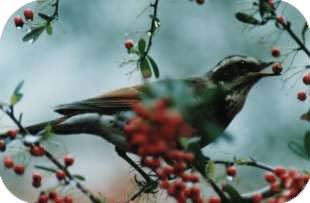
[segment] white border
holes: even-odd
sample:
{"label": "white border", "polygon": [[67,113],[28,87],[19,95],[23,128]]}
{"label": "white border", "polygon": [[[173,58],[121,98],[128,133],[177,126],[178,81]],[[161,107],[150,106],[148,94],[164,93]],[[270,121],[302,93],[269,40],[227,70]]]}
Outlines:
{"label": "white border", "polygon": [[[3,29],[8,20],[11,15],[21,7],[27,4],[28,3],[32,2],[32,0],[0,0],[0,37],[1,37]],[[309,24],[310,21],[310,1],[308,0],[283,0],[285,1],[296,7],[304,16],[307,20]],[[15,197],[14,195],[10,193],[3,183],[1,177],[0,180],[0,202],[21,203],[25,203]],[[304,191],[296,198],[290,201],[289,203],[309,203],[310,197],[310,184],[308,184]]]}

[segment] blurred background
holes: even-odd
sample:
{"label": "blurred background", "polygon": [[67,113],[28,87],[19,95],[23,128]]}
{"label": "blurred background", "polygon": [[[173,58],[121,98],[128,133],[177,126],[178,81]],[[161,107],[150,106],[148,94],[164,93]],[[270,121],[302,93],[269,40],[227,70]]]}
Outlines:
{"label": "blurred background", "polygon": [[[25,125],[59,117],[52,109],[56,105],[92,97],[114,89],[143,82],[138,71],[128,75],[135,65],[119,68],[119,66],[128,57],[123,44],[127,38],[137,39],[150,27],[149,11],[137,17],[152,1],[96,0],[89,1],[79,0],[61,0],[59,21],[55,22],[53,36],[49,36],[45,33],[33,44],[22,42],[23,33],[16,30],[12,18],[18,14],[22,16],[23,8],[16,12],[8,22],[0,42],[0,101],[7,101],[18,83],[25,80],[23,91],[25,96],[17,108],[18,112],[23,112]],[[203,6],[184,0],[165,0],[160,2],[159,15],[162,24],[159,33],[155,36],[151,54],[158,64],[161,72],[161,78],[182,78],[203,74],[208,71],[220,60],[226,56],[234,54],[250,55],[266,61],[271,60],[270,51],[274,44],[286,53],[292,50],[295,44],[285,33],[279,35],[279,31],[272,25],[257,29],[251,29],[235,20],[234,14],[239,11],[248,11],[252,1],[244,0],[210,0]],[[221,140],[203,150],[211,157],[221,159],[246,158],[252,157],[268,164],[297,168],[301,170],[308,169],[310,162],[297,156],[288,149],[288,143],[292,140],[302,141],[304,132],[309,127],[298,118],[307,110],[307,104],[299,102],[296,98],[296,92],[304,88],[300,79],[304,73],[303,69],[310,61],[301,53],[296,58],[290,70],[280,77],[261,80],[251,92],[243,111],[236,117],[227,130],[234,138],[231,142]],[[112,145],[99,138],[87,135],[74,135],[76,136],[58,137],[53,141],[60,143],[53,151],[60,156],[68,152],[76,157],[76,164],[72,169],[75,173],[84,175],[87,179],[85,183],[92,191],[100,192],[107,196],[110,203],[126,198],[126,192],[130,190],[132,174],[128,165],[117,156]],[[38,192],[31,187],[31,164],[45,161],[43,160],[27,160],[29,166],[24,177],[18,177],[0,164],[0,173],[7,187],[17,196],[29,202],[34,202]],[[262,171],[243,167],[240,171],[240,179],[233,181],[244,193],[265,186],[261,177]],[[293,22],[293,29],[300,32],[305,21],[302,15],[293,7],[283,3],[279,11]],[[0,128],[4,130],[14,126],[4,115],[0,113]],[[288,58],[285,62],[287,70],[292,58]],[[299,69],[300,71],[296,76],[285,80]],[[36,2],[24,7],[36,8]],[[88,202],[81,199],[77,202]]]}

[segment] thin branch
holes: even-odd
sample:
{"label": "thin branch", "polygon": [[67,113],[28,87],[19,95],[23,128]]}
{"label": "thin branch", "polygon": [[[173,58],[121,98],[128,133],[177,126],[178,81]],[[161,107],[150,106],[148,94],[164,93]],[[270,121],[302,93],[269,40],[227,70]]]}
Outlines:
{"label": "thin branch", "polygon": [[283,25],[283,29],[289,34],[298,45],[301,51],[302,50],[310,59],[310,53],[309,49],[308,49],[297,35],[291,28],[291,24],[289,21]]}
{"label": "thin branch", "polygon": [[[49,151],[45,150],[45,152],[44,156],[50,161],[59,169],[64,171],[69,180],[69,182],[74,182],[79,190],[90,199],[92,203],[101,203],[101,200],[93,195],[93,194],[80,183],[78,182],[70,172],[67,167],[66,167],[53,156]],[[20,121],[16,118],[15,114],[14,107],[13,105],[10,105],[9,109],[4,111],[9,118],[14,122],[19,129],[20,132],[23,138],[24,137],[29,133],[25,127],[24,128]],[[28,147],[33,147],[33,145],[28,145]]]}
{"label": "thin branch", "polygon": [[142,57],[141,56],[141,61],[143,61],[148,55],[152,46],[153,40],[154,35],[157,28],[158,11],[159,1],[160,0],[155,0],[155,2],[151,4],[152,9],[153,7],[153,11],[152,18],[151,27],[147,33],[148,35],[149,33],[149,38],[148,42],[147,47]]}

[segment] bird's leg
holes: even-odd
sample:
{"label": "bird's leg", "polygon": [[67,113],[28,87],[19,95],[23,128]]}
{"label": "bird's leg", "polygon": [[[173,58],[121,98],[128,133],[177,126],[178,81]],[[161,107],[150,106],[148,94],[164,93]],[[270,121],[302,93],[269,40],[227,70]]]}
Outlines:
{"label": "bird's leg", "polygon": [[153,181],[147,173],[136,163],[128,156],[126,152],[121,149],[117,147],[115,149],[118,155],[122,158],[131,166],[142,176],[147,183],[149,183],[153,182]]}

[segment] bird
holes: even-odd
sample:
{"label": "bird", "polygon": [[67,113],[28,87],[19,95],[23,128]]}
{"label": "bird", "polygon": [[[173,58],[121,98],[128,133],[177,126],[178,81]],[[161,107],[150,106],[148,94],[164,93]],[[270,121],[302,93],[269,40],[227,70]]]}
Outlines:
{"label": "bird", "polygon": [[[224,131],[242,109],[246,101],[248,94],[254,85],[263,78],[280,75],[277,73],[272,73],[262,71],[274,62],[264,62],[253,57],[241,55],[233,55],[224,58],[219,62],[209,71],[205,75],[183,79],[171,80],[174,81],[180,81],[192,88],[198,97],[206,91],[212,89],[224,89],[223,94],[214,95],[216,98],[211,100],[206,107],[202,108],[203,113],[196,119],[204,119],[211,122],[220,129],[220,133]],[[128,150],[125,137],[122,130],[116,124],[116,117],[119,113],[131,110],[134,104],[141,102],[143,93],[146,91],[146,84],[127,87],[109,92],[97,97],[57,106],[54,111],[63,116],[55,120],[30,126],[26,128],[29,133],[34,134],[39,133],[48,124],[52,125],[53,132],[57,134],[68,135],[85,133],[95,135],[103,138],[114,145],[119,149],[126,151]],[[204,145],[209,144],[208,140]],[[153,82],[160,83],[163,81]]]}

